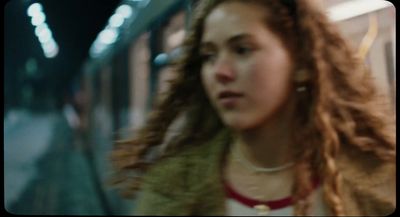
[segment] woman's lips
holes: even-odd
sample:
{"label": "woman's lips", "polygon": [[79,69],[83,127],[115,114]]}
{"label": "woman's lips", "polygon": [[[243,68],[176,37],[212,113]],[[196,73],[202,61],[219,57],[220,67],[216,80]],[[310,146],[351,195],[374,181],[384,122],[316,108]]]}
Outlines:
{"label": "woman's lips", "polygon": [[238,92],[232,91],[223,91],[218,94],[218,99],[221,104],[223,107],[228,108],[234,107],[243,96],[243,94]]}

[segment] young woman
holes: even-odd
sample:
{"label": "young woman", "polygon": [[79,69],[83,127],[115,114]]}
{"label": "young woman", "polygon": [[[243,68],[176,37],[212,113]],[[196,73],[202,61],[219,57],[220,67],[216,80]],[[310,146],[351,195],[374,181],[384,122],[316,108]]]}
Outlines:
{"label": "young woman", "polygon": [[[160,102],[150,116],[147,125],[131,140],[117,143],[112,159],[117,169],[117,183],[122,184],[126,194],[140,190],[135,210],[136,214],[163,215],[300,215],[337,216],[350,215],[371,216],[388,215],[395,210],[395,144],[394,115],[375,89],[371,75],[320,8],[310,0],[203,0],[197,9],[192,28],[184,44],[184,55],[177,67],[178,76],[164,100]],[[183,118],[179,134],[170,139],[165,139],[168,130],[179,118]]]}

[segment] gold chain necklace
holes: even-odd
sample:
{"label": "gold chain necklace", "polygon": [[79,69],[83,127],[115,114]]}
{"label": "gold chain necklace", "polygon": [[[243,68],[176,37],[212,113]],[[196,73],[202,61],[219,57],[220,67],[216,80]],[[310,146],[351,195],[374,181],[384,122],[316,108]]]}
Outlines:
{"label": "gold chain necklace", "polygon": [[[240,151],[235,149],[239,149],[239,146],[235,147],[237,148],[233,148],[233,152],[232,153],[234,158],[233,159],[238,162],[243,166],[252,171],[256,173],[271,173],[275,172],[282,171],[291,167],[294,165],[294,162],[290,162],[281,166],[275,167],[260,167],[256,166],[246,159]],[[257,215],[262,216],[266,216],[270,214],[271,209],[268,205],[264,204],[258,204],[252,207],[257,211]],[[249,190],[252,190],[252,192],[260,192],[261,189],[254,184],[251,184]],[[256,195],[257,200],[261,201],[266,199],[261,195],[260,194]]]}
{"label": "gold chain necklace", "polygon": [[238,147],[236,148],[234,148],[233,153],[235,157],[234,159],[241,163],[241,164],[247,168],[256,172],[267,173],[276,172],[284,170],[289,168],[293,166],[294,164],[294,162],[290,162],[281,166],[275,167],[259,167],[252,164],[252,163],[245,159],[240,150],[235,150],[240,148]]}

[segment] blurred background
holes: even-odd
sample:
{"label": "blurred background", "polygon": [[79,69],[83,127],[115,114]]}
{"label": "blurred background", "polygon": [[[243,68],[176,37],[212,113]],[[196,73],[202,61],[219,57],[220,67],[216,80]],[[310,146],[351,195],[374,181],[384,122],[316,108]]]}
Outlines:
{"label": "blurred background", "polygon": [[[108,157],[114,140],[131,136],[133,131],[142,125],[153,104],[168,87],[167,81],[174,77],[172,63],[180,53],[180,47],[190,22],[193,6],[199,0],[38,0],[10,0],[4,7],[4,206],[7,211],[14,214],[69,215],[129,215],[134,209],[135,201],[124,199],[105,182],[112,171]],[[316,0],[321,4],[332,21],[338,24],[341,31],[363,58],[372,70],[379,90],[390,96],[395,108],[395,9],[390,2],[382,0]]]}

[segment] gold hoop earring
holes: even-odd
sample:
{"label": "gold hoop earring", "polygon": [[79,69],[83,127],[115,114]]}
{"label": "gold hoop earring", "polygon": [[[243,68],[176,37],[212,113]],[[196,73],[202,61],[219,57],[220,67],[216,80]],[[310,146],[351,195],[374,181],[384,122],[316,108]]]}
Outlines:
{"label": "gold hoop earring", "polygon": [[308,71],[304,69],[299,69],[301,70],[296,71],[294,77],[294,81],[297,83],[304,83],[310,80],[310,75]]}
{"label": "gold hoop earring", "polygon": [[299,69],[301,70],[296,71],[294,75],[294,80],[297,85],[298,83],[298,87],[296,89],[297,92],[303,92],[307,90],[307,88],[306,84],[310,79],[310,75],[308,71],[304,69]]}
{"label": "gold hoop earring", "polygon": [[299,86],[301,87],[297,87],[296,90],[298,92],[303,92],[307,90],[307,87],[305,86]]}

